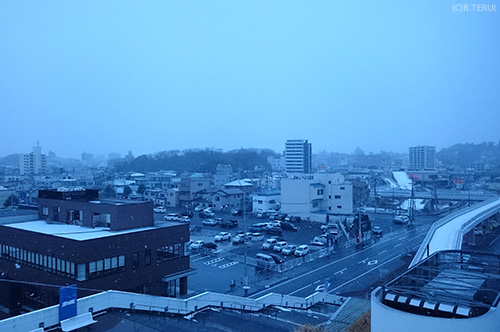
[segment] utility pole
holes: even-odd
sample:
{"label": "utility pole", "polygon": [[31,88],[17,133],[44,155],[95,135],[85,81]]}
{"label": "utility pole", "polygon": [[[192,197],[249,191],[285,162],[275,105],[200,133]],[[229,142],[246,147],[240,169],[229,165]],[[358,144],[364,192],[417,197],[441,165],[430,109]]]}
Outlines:
{"label": "utility pole", "polygon": [[412,225],[414,221],[414,201],[415,197],[414,192],[414,178],[412,175],[411,180],[412,185],[411,190],[411,194],[409,212],[409,224]]}

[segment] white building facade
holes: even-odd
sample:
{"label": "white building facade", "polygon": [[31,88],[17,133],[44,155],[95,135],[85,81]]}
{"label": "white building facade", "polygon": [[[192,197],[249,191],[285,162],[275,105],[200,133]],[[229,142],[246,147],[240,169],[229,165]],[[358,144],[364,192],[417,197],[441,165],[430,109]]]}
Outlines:
{"label": "white building facade", "polygon": [[328,215],[351,215],[353,212],[353,187],[351,183],[346,181],[342,175],[337,173],[333,174],[329,173],[317,173],[299,178],[290,178],[282,179],[281,184],[281,211],[288,214],[318,221],[325,221]]}
{"label": "white building facade", "polygon": [[19,166],[21,175],[31,175],[44,174],[47,169],[47,156],[41,153],[41,148],[38,143],[37,146],[33,147],[33,152],[28,154],[24,154],[20,155],[20,162]]}

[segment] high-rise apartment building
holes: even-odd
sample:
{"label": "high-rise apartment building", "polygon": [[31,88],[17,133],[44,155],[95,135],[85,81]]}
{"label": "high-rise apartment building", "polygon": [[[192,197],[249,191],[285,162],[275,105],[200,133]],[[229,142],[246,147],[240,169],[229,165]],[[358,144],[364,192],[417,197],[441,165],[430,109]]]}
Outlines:
{"label": "high-rise apartment building", "polygon": [[296,140],[287,140],[285,147],[285,168],[286,172],[291,173],[312,173],[312,150],[311,143],[308,143],[308,140],[298,139]]}
{"label": "high-rise apartment building", "polygon": [[417,146],[415,147],[409,147],[409,163],[410,161],[409,170],[433,170],[435,167],[435,146]]}
{"label": "high-rise apartment building", "polygon": [[33,152],[26,154],[20,154],[20,175],[31,175],[42,174],[46,172],[47,162],[47,156],[41,153],[41,148],[37,142],[37,146],[33,147]]}

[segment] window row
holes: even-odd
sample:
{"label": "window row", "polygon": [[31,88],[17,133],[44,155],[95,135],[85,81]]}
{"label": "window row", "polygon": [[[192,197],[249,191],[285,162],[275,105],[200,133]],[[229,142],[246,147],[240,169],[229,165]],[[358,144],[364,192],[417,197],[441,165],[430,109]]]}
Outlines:
{"label": "window row", "polygon": [[123,255],[118,256],[106,258],[99,260],[90,262],[86,264],[78,264],[78,271],[77,280],[80,281],[93,278],[112,273],[124,271],[125,269],[125,256]]}
{"label": "window row", "polygon": [[59,274],[68,277],[75,278],[75,263],[62,259],[47,255],[42,254],[23,249],[3,244],[1,246],[1,254],[2,258],[24,263],[30,266],[42,269],[52,273]]}

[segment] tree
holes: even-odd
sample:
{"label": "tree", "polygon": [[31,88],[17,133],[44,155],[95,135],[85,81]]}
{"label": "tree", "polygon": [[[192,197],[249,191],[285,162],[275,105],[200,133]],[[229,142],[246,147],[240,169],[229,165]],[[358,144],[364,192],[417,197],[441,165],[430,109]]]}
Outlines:
{"label": "tree", "polygon": [[146,189],[145,185],[144,184],[140,184],[138,187],[138,188],[137,192],[142,195],[143,195]]}
{"label": "tree", "polygon": [[18,205],[19,201],[19,199],[13,194],[7,198],[3,204],[4,207],[15,206],[13,205]]}
{"label": "tree", "polygon": [[107,185],[103,192],[103,197],[105,197],[110,198],[115,197],[115,191],[112,186],[108,185]]}
{"label": "tree", "polygon": [[125,186],[123,191],[123,195],[126,199],[132,192],[132,188],[131,190],[130,186],[126,185],[128,186]]}

